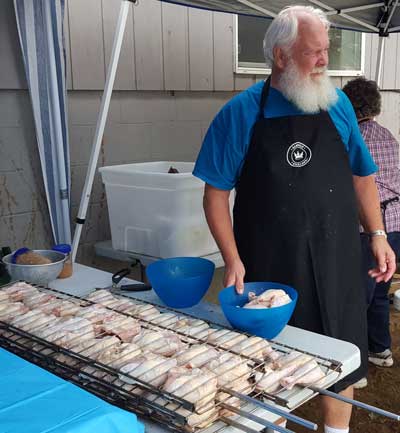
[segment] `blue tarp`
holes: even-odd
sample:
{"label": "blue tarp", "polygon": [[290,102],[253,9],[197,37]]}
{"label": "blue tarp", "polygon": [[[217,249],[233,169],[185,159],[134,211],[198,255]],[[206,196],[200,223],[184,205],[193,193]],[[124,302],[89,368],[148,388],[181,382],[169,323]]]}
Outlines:
{"label": "blue tarp", "polygon": [[144,433],[144,427],[137,419],[136,415],[114,406],[70,383],[0,348],[0,433],[86,433],[90,432],[101,433]]}

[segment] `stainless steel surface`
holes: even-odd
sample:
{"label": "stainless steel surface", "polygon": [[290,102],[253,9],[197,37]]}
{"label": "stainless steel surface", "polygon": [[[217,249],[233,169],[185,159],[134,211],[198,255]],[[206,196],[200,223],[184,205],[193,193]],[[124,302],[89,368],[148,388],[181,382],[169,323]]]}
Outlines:
{"label": "stainless steel surface", "polygon": [[35,284],[47,285],[51,281],[57,278],[63,267],[66,257],[63,253],[51,250],[31,250],[51,260],[52,263],[40,265],[34,265],[16,264],[12,263],[12,254],[7,255],[2,258],[3,263],[5,264],[8,272],[13,280],[20,280],[29,281]]}

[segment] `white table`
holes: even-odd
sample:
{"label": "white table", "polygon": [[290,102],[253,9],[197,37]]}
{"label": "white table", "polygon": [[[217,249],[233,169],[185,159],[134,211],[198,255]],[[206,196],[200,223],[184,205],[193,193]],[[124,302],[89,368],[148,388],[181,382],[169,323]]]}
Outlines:
{"label": "white table", "polygon": [[[286,326],[283,331],[273,340],[279,343],[295,347],[301,350],[310,352],[325,358],[336,360],[342,363],[342,371],[339,377],[342,378],[358,368],[360,364],[360,353],[358,347],[350,343],[328,337],[290,326]],[[75,263],[72,277],[51,282],[49,287],[77,296],[85,296],[96,288],[105,288],[111,286],[111,273],[106,272]],[[223,326],[229,327],[228,323],[224,317],[220,306],[203,301],[193,307],[179,310],[180,312],[191,314],[199,318],[213,322]],[[124,293],[129,296],[158,304],[164,306],[162,302],[153,291],[144,292]],[[165,433],[165,428],[146,419],[142,419],[146,426],[146,431],[153,433]],[[280,417],[264,410],[260,412],[253,412],[274,423]],[[121,281],[121,284],[133,282],[126,278]],[[249,420],[249,427],[256,428],[253,422]],[[226,429],[234,431],[239,432],[235,429]]]}

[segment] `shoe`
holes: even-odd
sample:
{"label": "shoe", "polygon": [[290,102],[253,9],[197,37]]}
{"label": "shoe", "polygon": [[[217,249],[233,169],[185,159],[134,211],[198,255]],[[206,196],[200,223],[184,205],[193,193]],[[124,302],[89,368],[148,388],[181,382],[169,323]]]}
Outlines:
{"label": "shoe", "polygon": [[357,382],[353,384],[353,387],[356,389],[361,389],[367,387],[368,383],[367,379],[368,378],[364,377]]}
{"label": "shoe", "polygon": [[385,351],[378,353],[369,352],[368,359],[372,364],[383,367],[391,367],[393,364],[393,360],[392,353],[390,349],[386,349]]}

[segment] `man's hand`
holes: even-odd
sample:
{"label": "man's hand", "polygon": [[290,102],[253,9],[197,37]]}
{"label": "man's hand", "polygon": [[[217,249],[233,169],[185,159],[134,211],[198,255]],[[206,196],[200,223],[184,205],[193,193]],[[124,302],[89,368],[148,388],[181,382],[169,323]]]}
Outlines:
{"label": "man's hand", "polygon": [[244,285],[243,281],[245,273],[245,269],[242,262],[239,258],[229,263],[225,263],[225,272],[224,279],[223,284],[224,282],[224,287],[229,287],[227,286],[235,285],[236,292],[239,294],[242,294],[244,289]]}
{"label": "man's hand", "polygon": [[376,268],[372,269],[368,272],[369,276],[375,279],[377,283],[384,281],[385,282],[389,281],[392,277],[396,269],[396,258],[394,253],[386,239],[382,236],[373,236],[371,239],[371,249],[374,256],[377,264]]}

